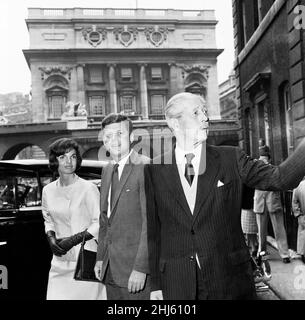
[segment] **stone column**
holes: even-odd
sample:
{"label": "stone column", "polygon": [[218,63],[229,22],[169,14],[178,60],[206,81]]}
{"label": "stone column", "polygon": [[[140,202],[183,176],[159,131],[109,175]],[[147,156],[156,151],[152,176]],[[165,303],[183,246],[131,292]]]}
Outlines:
{"label": "stone column", "polygon": [[79,64],[76,66],[77,72],[77,89],[78,99],[79,101],[82,105],[85,104],[85,95],[84,78],[84,70],[85,64]]}
{"label": "stone column", "polygon": [[171,95],[169,96],[173,96],[175,94],[185,91],[184,84],[185,73],[183,69],[183,65],[179,64],[171,63],[170,66],[170,76],[171,86],[170,84],[171,91]]}
{"label": "stone column", "polygon": [[115,70],[116,64],[110,64],[108,65],[109,69],[109,86],[110,104],[111,111],[112,113],[116,113],[118,112],[117,99],[117,92],[116,85]]}
{"label": "stone column", "polygon": [[177,67],[175,63],[170,63],[168,64],[170,69],[169,72],[169,97],[171,97],[177,93],[177,86],[178,88],[177,79]]}
{"label": "stone column", "polygon": [[140,67],[140,78],[139,76],[140,82],[140,95],[141,107],[141,111],[143,118],[144,119],[148,119],[149,112],[148,111],[148,99],[147,84],[145,67],[148,65],[144,64],[141,64]]}

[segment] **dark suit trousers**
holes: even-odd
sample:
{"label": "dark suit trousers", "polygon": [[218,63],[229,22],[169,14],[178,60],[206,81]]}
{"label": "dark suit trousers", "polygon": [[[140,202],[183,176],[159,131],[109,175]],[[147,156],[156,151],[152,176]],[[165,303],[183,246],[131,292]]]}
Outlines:
{"label": "dark suit trousers", "polygon": [[105,274],[104,282],[106,286],[107,298],[107,300],[149,300],[150,298],[150,292],[148,283],[147,278],[145,284],[144,289],[136,293],[130,293],[126,287],[121,287],[117,285],[114,281],[112,277],[110,265],[109,263]]}
{"label": "dark suit trousers", "polygon": [[207,300],[206,283],[203,279],[202,273],[196,261],[196,295],[195,299],[198,300]]}

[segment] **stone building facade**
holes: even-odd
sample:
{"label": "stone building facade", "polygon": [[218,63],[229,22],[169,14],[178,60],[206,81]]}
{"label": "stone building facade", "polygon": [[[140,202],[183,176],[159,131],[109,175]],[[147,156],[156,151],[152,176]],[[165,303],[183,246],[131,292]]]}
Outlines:
{"label": "stone building facade", "polygon": [[220,84],[219,87],[220,111],[221,117],[223,119],[238,119],[237,110],[236,90],[235,77],[234,71],[233,70],[230,74],[228,79]]}
{"label": "stone building facade", "polygon": [[171,96],[179,92],[188,91],[202,95],[207,99],[210,119],[220,119],[220,115],[217,76],[217,56],[223,51],[216,47],[215,34],[216,22],[213,10],[195,11],[176,10],[116,9],[90,9],[80,8],[57,9],[29,8],[27,23],[30,40],[30,48],[23,51],[31,72],[32,80],[32,96],[33,122],[41,122],[59,120],[68,101],[85,105],[91,122],[100,121],[102,117],[111,112],[121,112],[139,120],[150,120],[163,119],[163,107]]}
{"label": "stone building facade", "polygon": [[[305,135],[305,100],[304,35],[301,18],[305,13],[304,9],[305,1],[291,0],[233,0],[234,39],[236,62],[235,60],[236,90],[241,132],[239,139],[241,147],[254,157],[258,157],[258,139],[262,137],[271,148],[272,163],[278,164],[285,160],[297,146],[299,142]],[[296,244],[296,235],[297,221],[291,217],[291,190],[283,194],[285,217],[285,223],[290,247],[295,248]]]}
{"label": "stone building facade", "polygon": [[273,162],[277,164],[283,161],[295,148],[301,138],[305,136],[305,90],[304,81],[305,77],[304,60],[304,37],[302,29],[294,26],[297,16],[299,5],[305,5],[305,1],[289,0],[233,0],[234,35],[236,59],[235,66],[238,106],[242,132],[240,139],[240,144],[246,151],[254,156],[258,156],[258,138],[264,138],[267,144],[271,146]]}

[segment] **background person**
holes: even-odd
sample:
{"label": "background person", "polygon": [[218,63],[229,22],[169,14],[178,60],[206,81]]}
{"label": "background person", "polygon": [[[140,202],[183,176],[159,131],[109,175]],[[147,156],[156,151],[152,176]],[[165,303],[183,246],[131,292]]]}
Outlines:
{"label": "background person", "polygon": [[59,178],[55,181],[50,183],[43,188],[42,199],[42,210],[45,223],[45,229],[50,247],[53,253],[49,275],[47,294],[47,300],[86,300],[105,299],[105,291],[102,284],[96,282],[78,281],[74,280],[74,272],[79,251],[83,236],[87,240],[85,247],[87,250],[96,251],[97,247],[96,239],[98,234],[100,209],[99,208],[99,200],[100,196],[97,187],[92,183],[81,178],[75,173],[80,167],[82,161],[77,143],[70,139],[65,138],[57,140],[50,145],[49,162],[50,169],[54,172],[58,172]]}
{"label": "background person", "polygon": [[[279,253],[284,263],[290,263],[290,258],[286,232],[284,225],[283,208],[282,206],[281,195],[279,191],[265,191],[256,189],[254,195],[254,200],[253,209],[256,214],[258,229],[259,248],[258,250],[262,256],[264,251],[267,255],[267,241],[268,221],[270,216],[274,232],[275,238],[277,244]],[[271,157],[269,151],[269,147],[265,148],[261,148],[259,151],[260,156],[258,160],[261,160],[268,165],[270,162]]]}
{"label": "background person", "polygon": [[302,262],[305,263],[305,176],[297,188],[293,190],[292,203],[292,208],[294,215],[298,220],[298,224],[297,245],[297,252],[301,257]]}
{"label": "background person", "polygon": [[256,258],[258,249],[258,228],[256,219],[256,215],[253,211],[253,203],[254,189],[250,188],[243,184],[242,198],[242,202],[241,221],[242,228],[251,256]]}

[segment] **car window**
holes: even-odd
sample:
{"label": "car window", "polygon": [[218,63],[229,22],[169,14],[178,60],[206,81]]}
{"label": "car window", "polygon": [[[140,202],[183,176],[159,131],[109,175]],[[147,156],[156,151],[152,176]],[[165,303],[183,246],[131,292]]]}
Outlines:
{"label": "car window", "polygon": [[17,204],[19,208],[24,207],[40,206],[41,204],[41,198],[39,190],[38,181],[36,176],[32,176],[28,175],[30,176],[17,176],[16,178],[17,182],[17,186],[16,191],[17,189],[16,198]]}
{"label": "car window", "polygon": [[11,209],[15,208],[16,204],[15,203],[15,177],[12,175],[5,175],[4,173],[0,173],[0,209]]}

